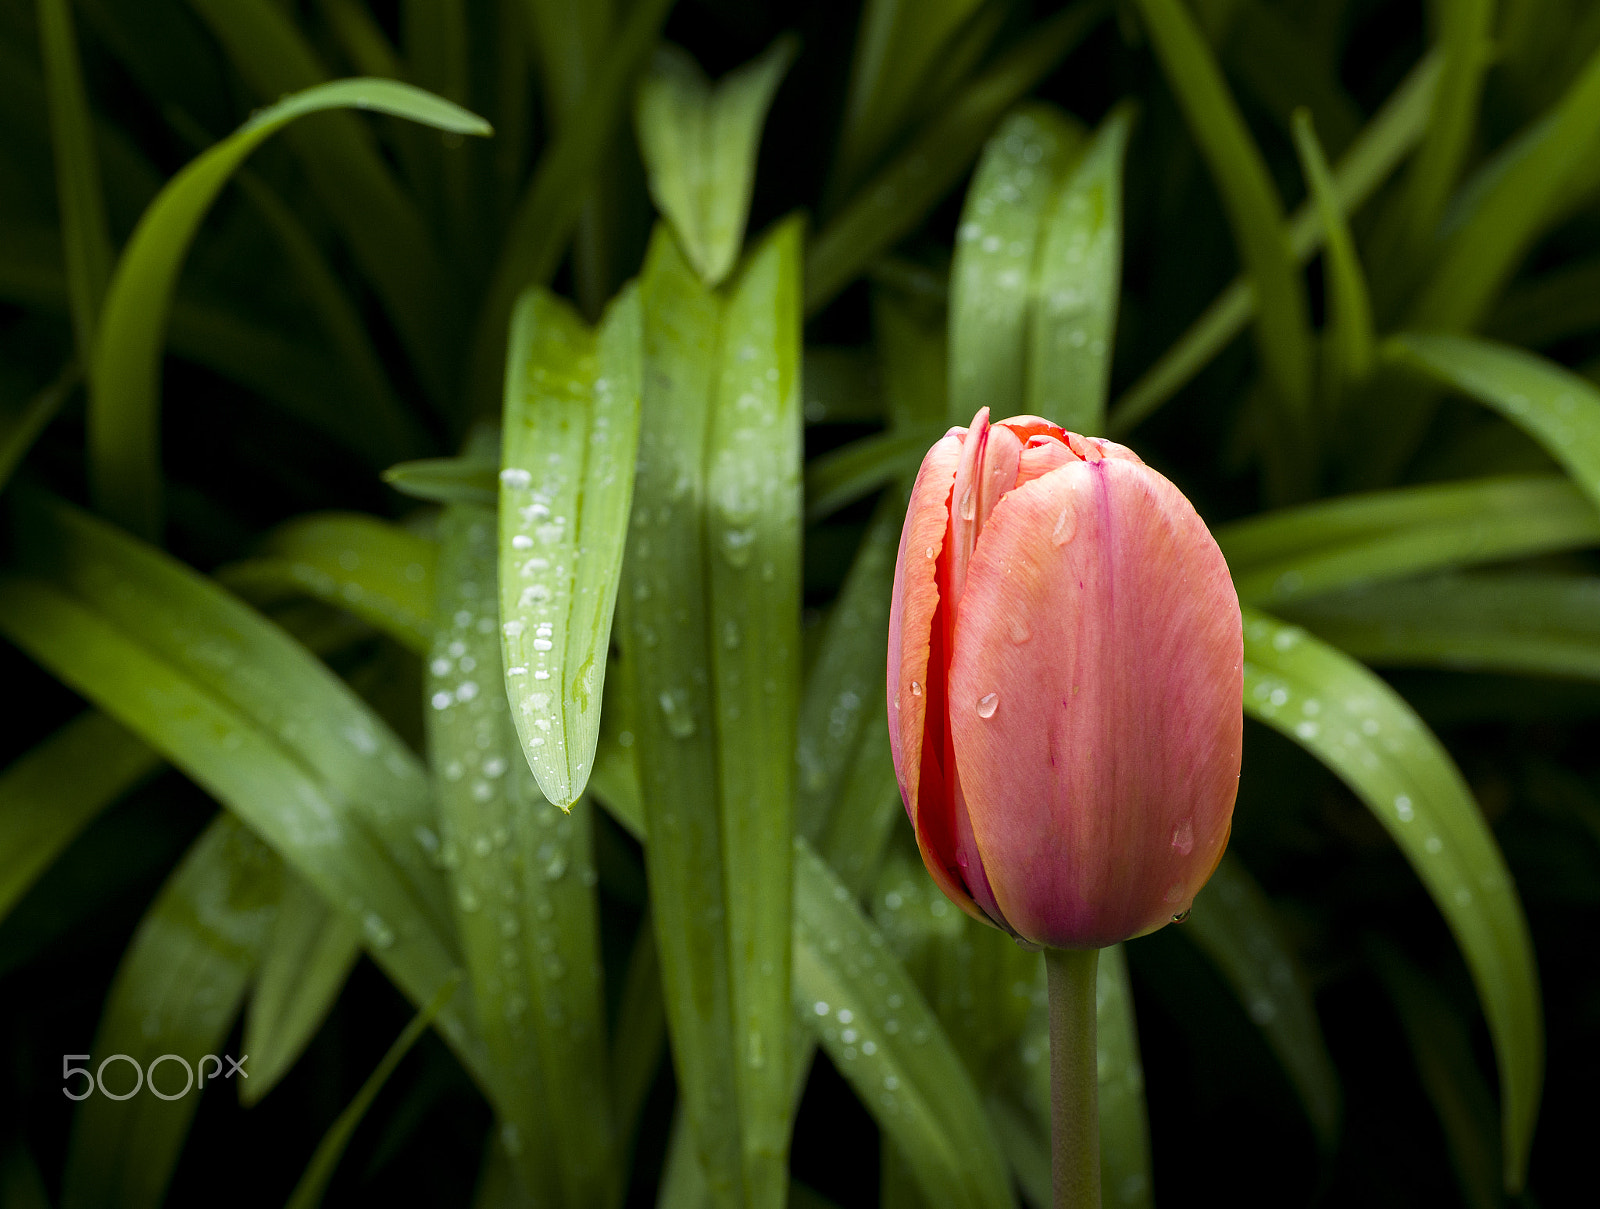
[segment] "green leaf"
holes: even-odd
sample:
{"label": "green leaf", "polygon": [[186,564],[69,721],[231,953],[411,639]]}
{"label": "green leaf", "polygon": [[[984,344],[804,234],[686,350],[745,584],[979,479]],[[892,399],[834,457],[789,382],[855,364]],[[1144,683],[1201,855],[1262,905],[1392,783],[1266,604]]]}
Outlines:
{"label": "green leaf", "polygon": [[632,491],[639,429],[641,346],[638,293],[626,290],[612,305],[598,331],[588,330],[571,306],[537,287],[525,294],[513,316],[506,374],[500,498],[499,604],[506,693],[525,758],[547,799],[566,809],[583,793],[596,747],[608,649]]}
{"label": "green leaf", "polygon": [[300,516],[271,531],[256,557],[218,569],[217,578],[230,589],[259,605],[306,595],[351,612],[419,654],[427,654],[432,640],[433,577],[437,551],[435,543],[399,527],[358,513],[317,513]]}
{"label": "green leaf", "polygon": [[[1260,153],[1195,22],[1180,0],[1138,0],[1151,42],[1220,193],[1239,252],[1259,300],[1256,317],[1257,350],[1265,372],[1286,415],[1289,441],[1304,443],[1311,416],[1312,355],[1309,318],[1304,291],[1286,234],[1282,205]],[[1306,470],[1295,450],[1287,451],[1292,474]]]}
{"label": "green leaf", "polygon": [[250,1080],[239,1086],[240,1099],[247,1107],[259,1102],[291,1069],[322,1024],[342,990],[360,954],[361,936],[357,928],[340,913],[330,908],[310,884],[289,870],[285,876],[275,918],[266,938],[246,1015],[242,1046],[252,1061]]}
{"label": "green leaf", "polygon": [[[437,401],[445,398],[451,367],[450,335],[460,329],[446,305],[445,272],[436,244],[413,200],[400,188],[368,128],[343,114],[292,130],[286,137],[305,170],[315,194],[327,210],[403,338],[428,394]],[[327,83],[327,72],[289,13],[269,0],[187,0],[259,102],[277,102],[252,120],[261,121],[285,102]],[[426,116],[392,110],[374,99],[368,107],[460,134],[488,134],[488,125],[475,117],[468,123],[459,108],[431,97],[424,103]],[[417,93],[399,82],[373,80],[369,85]],[[355,81],[336,81],[336,88]]]}
{"label": "green leaf", "polygon": [[[358,927],[375,959],[409,997],[426,1002],[457,962],[443,881],[429,853],[433,814],[423,770],[395,735],[307,650],[210,582],[100,523],[45,498],[18,499],[25,557],[40,573],[0,578],[0,630],[56,675],[161,753],[238,814]],[[471,1019],[452,1008],[440,1020],[446,1036],[469,1069],[481,1076],[486,1066]]]}
{"label": "green leaf", "polygon": [[[1244,275],[1235,279],[1169,349],[1112,405],[1106,432],[1119,440],[1168,400],[1215,358],[1255,318],[1259,302],[1252,281]],[[1361,133],[1333,170],[1333,188],[1345,214],[1356,212],[1416,144],[1427,127],[1441,66],[1437,55],[1429,55],[1414,68]],[[1296,262],[1304,265],[1322,245],[1326,233],[1315,205],[1309,201],[1299,208],[1289,226],[1290,243]]]}
{"label": "green leaf", "polygon": [[1600,504],[1600,391],[1590,382],[1537,354],[1480,339],[1439,334],[1411,333],[1392,338],[1384,344],[1383,355],[1480,401],[1528,433],[1571,474],[1581,491]]}
{"label": "green leaf", "polygon": [[1358,584],[1448,568],[1600,544],[1600,519],[1593,505],[1566,481],[1555,476],[1526,476],[1413,487],[1349,496],[1269,513],[1219,527],[1215,534],[1232,570],[1242,602],[1286,602]]}
{"label": "green leaf", "polygon": [[1028,412],[1028,343],[1038,249],[1057,196],[1056,184],[1077,160],[1085,137],[1081,125],[1054,107],[1038,103],[1021,106],[1002,122],[986,144],[964,202],[950,275],[948,415],[951,423],[966,425],[982,406],[989,406],[996,418]]}
{"label": "green leaf", "polygon": [[1049,417],[1071,431],[1094,436],[1104,431],[1115,327],[1121,282],[1123,165],[1133,114],[1130,107],[1120,107],[1107,117],[1086,147],[1071,174],[1062,182],[1043,226],[1034,278],[1029,332],[1026,400],[1021,412]]}
{"label": "green leaf", "polygon": [[636,935],[622,985],[610,1056],[619,1144],[629,1146],[636,1135],[649,1093],[661,1066],[666,1040],[666,1015],[653,924],[647,910]]}
{"label": "green leaf", "polygon": [[288,97],[249,120],[235,133],[195,159],[172,179],[144,214],[119,261],[107,295],[90,376],[89,449],[91,488],[100,508],[145,535],[154,535],[160,528],[158,432],[159,373],[165,323],[179,269],[200,222],[231,173],[263,139],[299,116],[335,108],[356,107],[400,116],[458,133],[489,134],[488,124],[456,106],[408,86],[390,81],[351,80],[325,84]]}
{"label": "green leaf", "polygon": [[469,397],[479,408],[499,397],[509,319],[517,299],[529,285],[547,285],[555,274],[578,220],[591,184],[611,144],[611,138],[623,116],[633,80],[644,65],[674,0],[639,0],[611,41],[611,49],[582,91],[582,101],[572,109],[572,119],[562,124],[553,143],[544,151],[508,225],[507,233],[495,260],[496,270],[480,307],[469,366]]}
{"label": "green leaf", "polygon": [[101,811],[159,768],[162,761],[151,749],[102,713],[86,711],[21,756],[0,772],[0,918],[4,917],[48,867]]}
{"label": "green leaf", "polygon": [[79,361],[87,365],[91,359],[99,316],[114,257],[94,140],[93,123],[83,80],[69,0],[38,0],[37,13],[55,156],[56,183],[71,308]]}
{"label": "green leaf", "polygon": [[1591,171],[1600,137],[1600,53],[1595,52],[1555,106],[1484,167],[1466,187],[1434,267],[1411,306],[1404,326],[1421,331],[1457,331],[1476,327],[1537,237],[1557,218],[1577,176]]}
{"label": "green leaf", "polygon": [[912,231],[965,172],[1000,116],[1043,79],[1097,25],[1109,6],[1099,0],[1083,0],[1030,30],[1023,42],[965,85],[915,132],[905,148],[851,197],[812,241],[806,261],[805,311],[808,316],[820,311],[874,259]]}
{"label": "green leaf", "polygon": [[[863,6],[851,70],[851,79],[829,193],[858,184],[863,172],[872,168],[895,139],[922,115],[918,110],[939,97],[930,97],[928,85],[937,74],[941,61],[963,57],[962,50],[972,39],[974,20],[983,0],[927,0],[911,5],[899,0],[869,0]],[[981,40],[971,52],[982,55],[985,46]]]}
{"label": "green leaf", "polygon": [[1347,384],[1360,384],[1370,374],[1374,358],[1373,322],[1364,273],[1334,187],[1329,169],[1311,122],[1309,110],[1296,110],[1291,124],[1302,169],[1325,232],[1326,298],[1327,317],[1323,349],[1326,408],[1336,406]]}
{"label": "green leaf", "polygon": [[1008,1208],[1013,1202],[1005,1164],[974,1084],[916,986],[887,947],[882,933],[859,911],[849,890],[803,840],[796,841],[794,1006],[888,1138],[911,1165],[919,1187],[931,1205]]}
{"label": "green leaf", "polygon": [[915,474],[927,452],[943,433],[943,427],[919,425],[864,437],[813,459],[805,467],[806,521],[814,523],[896,481]]}
{"label": "green leaf", "polygon": [[798,48],[797,39],[788,34],[777,39],[761,56],[726,76],[713,88],[692,56],[672,44],[662,44],[639,86],[635,107],[635,122],[652,198],[677,235],[686,256],[708,286],[717,286],[729,275],[738,260],[747,221],[762,127],[775,93]]}
{"label": "green leaf", "polygon": [[727,934],[733,1015],[731,1036],[744,1160],[745,1195],[748,1205],[782,1205],[786,1196],[791,1103],[788,1057],[793,837],[795,830],[795,750],[800,691],[801,513],[802,418],[800,413],[801,293],[801,221],[794,217],[779,224],[753,248],[728,288],[707,434],[704,547],[717,553],[709,561],[711,677],[714,692]]}
{"label": "green leaf", "polygon": [[350,1103],[334,1122],[324,1136],[286,1205],[286,1209],[316,1209],[321,1200],[354,1133],[384,1085],[410,1050],[439,1015],[459,986],[460,977],[456,975],[447,981],[399,1035]]}
{"label": "green leaf", "polygon": [[1592,577],[1536,574],[1487,575],[1451,575],[1379,585],[1326,595],[1294,606],[1292,617],[1324,639],[1367,663],[1385,666],[1427,666],[1463,670],[1482,670],[1600,680],[1600,581]]}
{"label": "green leaf", "polygon": [[1345,781],[1395,840],[1449,925],[1473,978],[1488,1023],[1500,1074],[1503,1154],[1508,1187],[1521,1187],[1537,1111],[1543,1066],[1543,1036],[1538,974],[1523,912],[1506,864],[1459,771],[1433,735],[1391,688],[1367,670],[1298,629],[1247,608],[1245,615],[1245,711],[1303,746]]}
{"label": "green leaf", "polygon": [[1197,898],[1181,932],[1206,953],[1235,993],[1249,1018],[1261,1031],[1295,1089],[1323,1151],[1331,1152],[1337,1144],[1341,1105],[1338,1076],[1321,1031],[1309,982],[1277,921],[1271,901],[1236,858],[1226,854]]}
{"label": "green leaf", "polygon": [[476,460],[457,457],[418,460],[399,463],[383,471],[383,480],[399,492],[410,497],[440,503],[462,503],[493,507],[498,501],[498,458]]}
{"label": "green leaf", "polygon": [[496,527],[492,511],[456,504],[445,513],[434,645],[427,683],[429,748],[444,835],[442,857],[452,872],[457,920],[504,1118],[501,1137],[531,1194],[574,1206],[609,1207],[616,1191],[615,1133],[607,1076],[589,804],[581,798],[568,815],[541,797],[521,755],[503,691],[495,595]]}
{"label": "green leaf", "polygon": [[[142,920],[119,965],[87,1064],[92,1063],[101,1087],[77,1108],[63,1182],[62,1209],[84,1209],[109,1203],[135,1209],[153,1209],[161,1203],[200,1098],[187,1082],[224,1075],[222,1060],[207,1062],[204,1055],[220,1055],[273,921],[281,885],[282,863],[241,824],[226,812],[214,820],[172,874]],[[75,1078],[68,1085],[75,1093],[87,1086]]]}

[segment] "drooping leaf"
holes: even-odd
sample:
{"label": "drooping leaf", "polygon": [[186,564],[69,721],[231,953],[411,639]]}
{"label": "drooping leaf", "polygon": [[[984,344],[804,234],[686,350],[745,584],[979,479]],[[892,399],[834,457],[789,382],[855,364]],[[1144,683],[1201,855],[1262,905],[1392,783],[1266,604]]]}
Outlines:
{"label": "drooping leaf", "polygon": [[660,46],[638,89],[634,119],[654,201],[678,238],[686,256],[708,286],[719,285],[738,261],[747,221],[761,131],[773,97],[798,48],[793,36],[782,36],[759,57],[731,73],[713,88],[691,55],[670,43]]}
{"label": "drooping leaf", "polygon": [[145,213],[117,265],[106,297],[94,360],[90,368],[89,451],[92,491],[100,508],[146,536],[154,536],[160,527],[159,445],[159,371],[165,325],[178,272],[200,222],[231,173],[264,139],[299,116],[339,108],[361,108],[403,117],[462,134],[488,134],[490,127],[475,115],[417,89],[393,81],[349,80],[321,85],[289,97],[251,118],[236,132],[195,159],[172,179]]}
{"label": "drooping leaf", "polygon": [[360,953],[361,934],[349,919],[329,907],[312,886],[291,871],[286,871],[275,917],[264,942],[246,1016],[242,1045],[251,1058],[250,1079],[239,1086],[240,1099],[248,1106],[259,1102],[288,1072],[322,1024],[342,990]]}
{"label": "drooping leaf", "polygon": [[1021,107],[1004,120],[986,144],[964,202],[951,271],[948,408],[950,423],[967,424],[980,407],[989,406],[996,418],[1027,412],[1027,357],[1036,265],[1057,195],[1057,181],[1072,170],[1085,140],[1082,126],[1053,106],[1035,103]]}
{"label": "drooping leaf", "polygon": [[526,293],[513,317],[506,378],[500,497],[499,601],[506,691],[525,758],[547,799],[566,809],[582,794],[594,758],[613,613],[620,575],[639,433],[641,354],[638,294],[630,289],[618,298],[597,330],[591,332],[569,306],[540,288]]}
{"label": "drooping leaf", "polygon": [[72,720],[0,772],[0,918],[4,917],[68,845],[101,811],[157,769],[162,761],[149,747],[102,713],[90,710]]}
{"label": "drooping leaf", "polygon": [[1248,603],[1284,602],[1346,587],[1453,567],[1600,544],[1600,514],[1571,484],[1555,476],[1525,476],[1412,487],[1336,498],[1297,508],[1278,510],[1217,528],[1217,537],[1230,566],[1240,598]]}
{"label": "drooping leaf", "polygon": [[1543,1075],[1543,1034],[1538,976],[1524,915],[1505,860],[1454,762],[1408,706],[1377,676],[1298,629],[1250,609],[1245,614],[1245,711],[1307,749],[1347,783],[1394,839],[1449,925],[1469,969],[1489,1027],[1500,1075],[1503,1161],[1508,1188],[1522,1186]]}
{"label": "drooping leaf", "polygon": [[1600,392],[1591,382],[1536,354],[1481,339],[1440,334],[1411,333],[1392,338],[1384,347],[1384,355],[1479,400],[1527,432],[1559,463],[1569,471],[1578,487],[1593,501],[1600,505]]}
{"label": "drooping leaf", "polygon": [[[145,915],[119,966],[91,1051],[98,1091],[84,1098],[75,1115],[62,1192],[62,1209],[85,1209],[110,1204],[136,1209],[154,1209],[161,1203],[200,1098],[193,1085],[227,1077],[221,1055],[248,982],[257,965],[276,910],[283,868],[276,856],[226,811],[215,819],[173,873]],[[88,1089],[72,1079],[73,1093]]]}

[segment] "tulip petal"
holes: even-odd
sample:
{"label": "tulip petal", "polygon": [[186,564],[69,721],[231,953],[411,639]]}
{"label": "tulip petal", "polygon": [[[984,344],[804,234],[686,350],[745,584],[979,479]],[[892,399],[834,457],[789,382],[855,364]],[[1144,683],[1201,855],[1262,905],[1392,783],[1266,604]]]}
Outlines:
{"label": "tulip petal", "polygon": [[[892,756],[901,793],[928,870],[945,894],[970,913],[976,911],[958,873],[952,799],[944,775],[945,638],[937,573],[949,523],[949,502],[966,431],[954,428],[926,455],[912,492],[896,565],[890,612],[887,677],[888,709]],[[939,721],[931,738],[928,733],[930,717]]]}
{"label": "tulip petal", "polygon": [[1190,504],[1169,481],[1111,446],[1084,445],[1101,459],[1070,463],[1012,491],[997,506],[975,550],[957,620],[949,680],[952,737],[975,838],[1004,919],[1023,937],[1061,947],[1099,947],[1151,930],[1185,909],[1221,856],[1236,794],[1242,741],[1242,628],[1237,600],[1223,557]]}

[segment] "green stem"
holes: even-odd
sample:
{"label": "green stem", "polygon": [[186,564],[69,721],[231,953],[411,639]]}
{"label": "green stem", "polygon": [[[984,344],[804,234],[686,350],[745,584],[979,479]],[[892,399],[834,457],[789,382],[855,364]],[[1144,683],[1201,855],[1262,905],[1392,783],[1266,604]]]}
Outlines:
{"label": "green stem", "polygon": [[1050,1015],[1052,1087],[1052,1169],[1055,1209],[1101,1209],[1096,1022],[1096,990],[1099,950],[1084,951],[1045,949]]}

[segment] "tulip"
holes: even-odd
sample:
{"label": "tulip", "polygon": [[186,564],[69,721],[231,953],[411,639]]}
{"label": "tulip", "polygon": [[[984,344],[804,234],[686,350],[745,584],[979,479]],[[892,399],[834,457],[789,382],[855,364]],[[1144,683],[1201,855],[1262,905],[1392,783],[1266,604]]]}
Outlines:
{"label": "tulip", "polygon": [[1240,771],[1242,734],[1242,624],[1238,602],[1222,553],[1190,503],[1173,484],[1120,444],[1072,433],[1035,416],[990,422],[984,408],[969,429],[953,428],[925,456],[908,506],[894,579],[887,673],[891,746],[899,785],[926,867],[943,892],[972,916],[1048,949],[1093,950],[1144,934],[1184,915],[1221,857],[1228,838]]}

